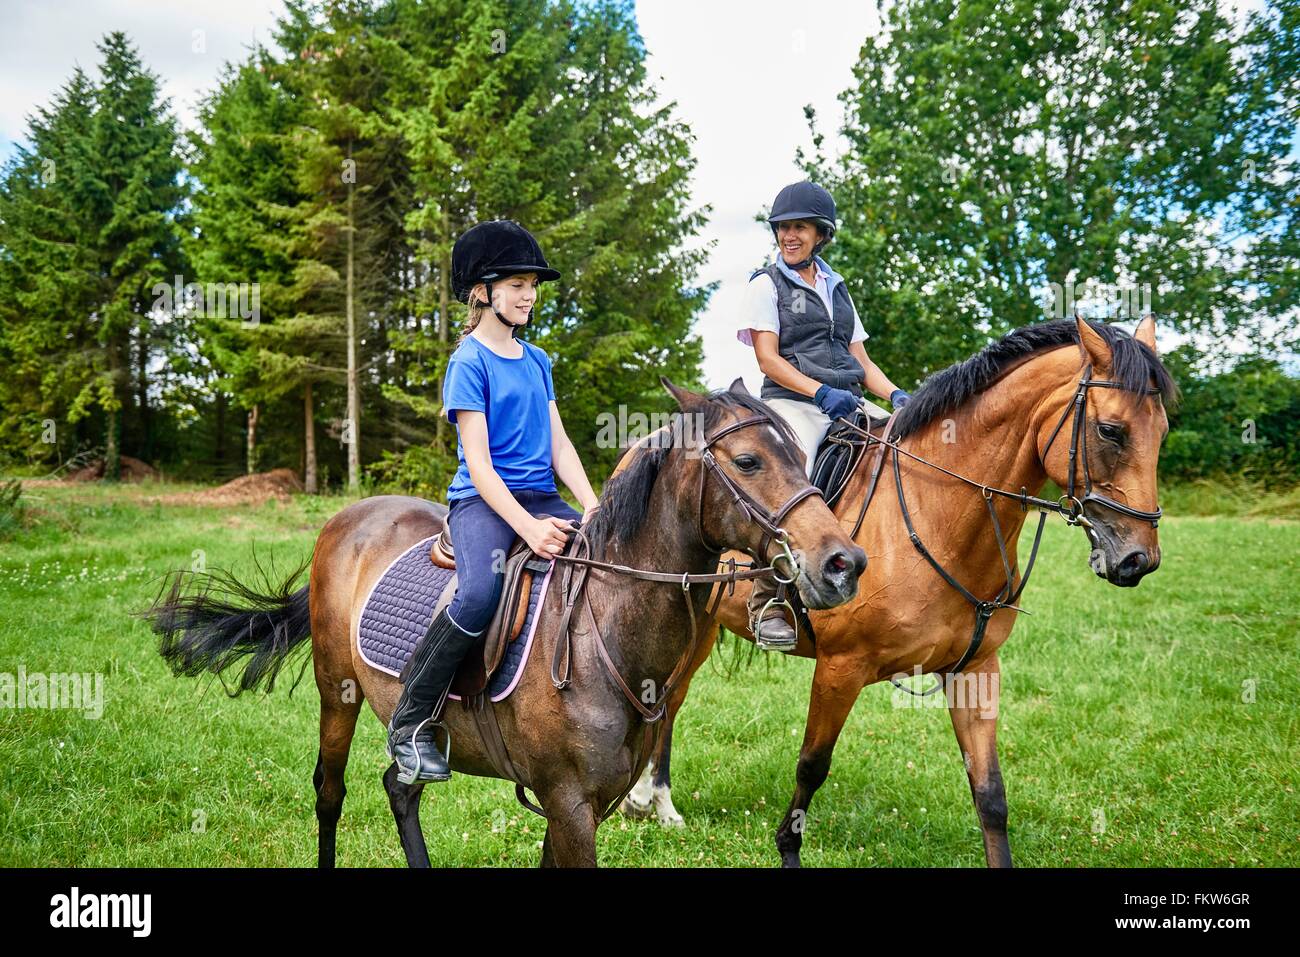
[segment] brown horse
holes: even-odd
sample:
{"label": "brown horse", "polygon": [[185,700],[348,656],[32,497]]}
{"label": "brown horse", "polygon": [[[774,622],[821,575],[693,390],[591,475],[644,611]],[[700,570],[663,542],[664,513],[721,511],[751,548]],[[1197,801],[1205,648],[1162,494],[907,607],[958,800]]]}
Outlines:
{"label": "brown horse", "polygon": [[[528,663],[513,693],[493,707],[517,784],[536,793],[547,822],[541,864],[594,866],[596,827],[634,783],[654,746],[644,721],[662,716],[674,675],[684,671],[709,589],[694,588],[684,575],[707,581],[724,547],[779,558],[782,538],[799,554],[798,594],[811,608],[827,608],[853,598],[866,560],[804,477],[797,438],[737,381],[730,390],[701,396],[664,382],[682,410],[674,415],[673,441],[641,453],[636,464],[606,484],[597,514],[580,533],[597,563],[582,564],[570,553],[570,571],[589,577],[586,593],[593,617],[564,616],[564,604],[578,597],[554,585],[548,592]],[[211,575],[198,594],[182,595],[182,578],[174,580],[169,595],[148,613],[163,636],[161,650],[178,674],[218,671],[250,655],[237,691],[272,682],[287,653],[310,634],[321,707],[319,755],[314,777],[321,867],[334,865],[336,830],[344,797],[344,772],[361,704],[367,698],[380,723],[386,725],[402,690],[397,679],[366,665],[354,640],[364,600],[378,576],[405,550],[442,529],[446,508],[418,498],[378,495],[345,508],[326,523],[313,551],[309,586],[291,592],[293,578],[274,594],[262,595],[223,574],[216,581],[226,594],[210,595]],[[417,812],[423,785],[398,783],[394,763],[383,778],[407,860],[412,867],[430,864]],[[442,718],[454,741],[450,763],[456,772],[502,777],[467,710],[452,704]],[[546,668],[568,631],[569,683],[556,681]],[[600,567],[599,559],[672,573],[666,576]],[[658,689],[643,704],[644,689]]]}
{"label": "brown horse", "polygon": [[[785,866],[798,866],[806,809],[827,775],[837,738],[862,688],[893,676],[945,672],[964,662],[961,674],[943,679],[948,707],[970,784],[989,866],[1010,866],[1006,800],[996,750],[999,649],[1013,628],[1020,585],[1015,545],[1026,517],[1025,503],[1060,512],[1088,532],[1094,572],[1114,584],[1132,587],[1160,564],[1156,525],[1156,457],[1168,427],[1163,401],[1176,397],[1175,385],[1155,354],[1154,318],[1146,317],[1131,336],[1115,327],[1067,319],[1017,329],[970,359],[931,376],[892,421],[892,435],[904,455],[882,447],[866,452],[834,510],[848,529],[861,522],[854,539],[871,557],[857,600],[832,610],[811,612],[816,647],[802,630],[795,654],[816,659],[807,724],[796,768],[794,795],[775,838]],[[667,826],[683,823],[670,801],[671,726],[688,690],[690,676],[705,661],[717,636],[713,629],[703,637],[687,677],[674,690],[654,761],[622,806],[637,817],[655,813]],[[749,587],[739,587],[721,605],[719,621],[733,632],[752,641],[745,610]],[[868,463],[876,452],[890,455],[892,467],[880,469],[873,505],[861,518],[872,483]],[[974,643],[976,608],[957,586],[987,603],[983,640]],[[1049,477],[1069,494],[1058,504],[1035,498]],[[997,524],[1007,547],[999,550]],[[978,480],[967,485],[951,473]]]}

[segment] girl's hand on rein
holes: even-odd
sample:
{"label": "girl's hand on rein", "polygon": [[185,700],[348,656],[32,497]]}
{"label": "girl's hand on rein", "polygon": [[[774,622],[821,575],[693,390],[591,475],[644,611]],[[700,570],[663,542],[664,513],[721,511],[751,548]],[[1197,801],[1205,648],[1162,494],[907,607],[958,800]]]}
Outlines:
{"label": "girl's hand on rein", "polygon": [[568,536],[573,530],[569,520],[549,516],[535,520],[523,536],[525,541],[535,554],[541,558],[549,560],[562,553],[567,544]]}

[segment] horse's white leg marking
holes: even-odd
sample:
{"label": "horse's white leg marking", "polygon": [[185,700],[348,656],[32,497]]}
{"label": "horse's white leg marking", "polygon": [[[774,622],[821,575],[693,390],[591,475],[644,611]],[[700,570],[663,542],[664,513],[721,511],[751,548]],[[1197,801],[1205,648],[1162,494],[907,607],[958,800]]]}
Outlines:
{"label": "horse's white leg marking", "polygon": [[659,823],[665,827],[684,827],[684,820],[674,807],[671,796],[671,787],[655,785],[653,789],[653,800],[655,812]]}
{"label": "horse's white leg marking", "polygon": [[634,817],[648,817],[652,810],[652,804],[655,791],[653,784],[653,762],[647,762],[642,774],[637,783],[624,799],[620,809],[624,814]]}

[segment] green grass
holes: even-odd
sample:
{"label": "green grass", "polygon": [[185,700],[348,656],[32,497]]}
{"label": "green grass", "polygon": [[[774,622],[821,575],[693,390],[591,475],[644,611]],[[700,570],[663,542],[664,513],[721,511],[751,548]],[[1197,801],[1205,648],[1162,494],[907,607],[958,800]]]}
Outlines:
{"label": "green grass", "polygon": [[[1135,590],[1110,587],[1087,570],[1084,536],[1051,519],[1020,623],[1004,648],[1000,743],[1016,861],[1028,866],[1294,866],[1300,858],[1297,795],[1300,523],[1285,520],[1179,516],[1168,500],[1161,528],[1163,567]],[[250,572],[253,545],[286,572],[308,554],[319,526],[348,499],[332,497],[225,510],[145,505],[146,488],[36,488],[24,493],[26,526],[0,541],[0,672],[99,672],[105,676],[104,714],[97,721],[70,710],[0,709],[0,866],[311,866],[316,856],[311,776],[316,752],[317,695],[309,673],[291,698],[289,672],[273,694],[228,699],[215,681],[172,678],[146,625],[129,615],[149,605],[161,574],[196,560]],[[699,674],[678,724],[673,760],[676,805],[688,822],[683,832],[613,816],[597,836],[600,863],[617,866],[770,866],[777,862],[771,835],[789,798],[808,699],[812,663],[762,655],[728,677],[729,651]],[[947,716],[941,710],[896,708],[888,685],[864,690],[840,740],[831,775],[810,809],[803,854],[807,865],[979,866],[984,862],[970,797]],[[422,814],[432,859],[442,865],[535,865],[543,822],[517,806],[506,783],[460,776],[427,790]],[[404,863],[379,778],[386,764],[382,728],[367,707],[353,747],[338,850],[341,865],[398,866]],[[1243,701],[1245,682],[1254,682],[1254,702]]]}

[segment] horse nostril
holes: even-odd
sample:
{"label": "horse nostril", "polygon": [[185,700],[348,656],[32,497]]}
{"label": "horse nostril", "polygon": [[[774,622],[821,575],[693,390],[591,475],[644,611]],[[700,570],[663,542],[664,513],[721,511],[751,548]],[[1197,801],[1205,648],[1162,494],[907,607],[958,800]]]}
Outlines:
{"label": "horse nostril", "polygon": [[1146,553],[1142,551],[1137,551],[1127,556],[1120,565],[1120,572],[1127,577],[1140,574],[1145,571],[1148,566],[1148,557]]}
{"label": "horse nostril", "polygon": [[829,578],[846,576],[851,572],[856,577],[861,574],[865,561],[865,552],[858,548],[848,551],[837,551],[831,554],[823,564],[823,574]]}

